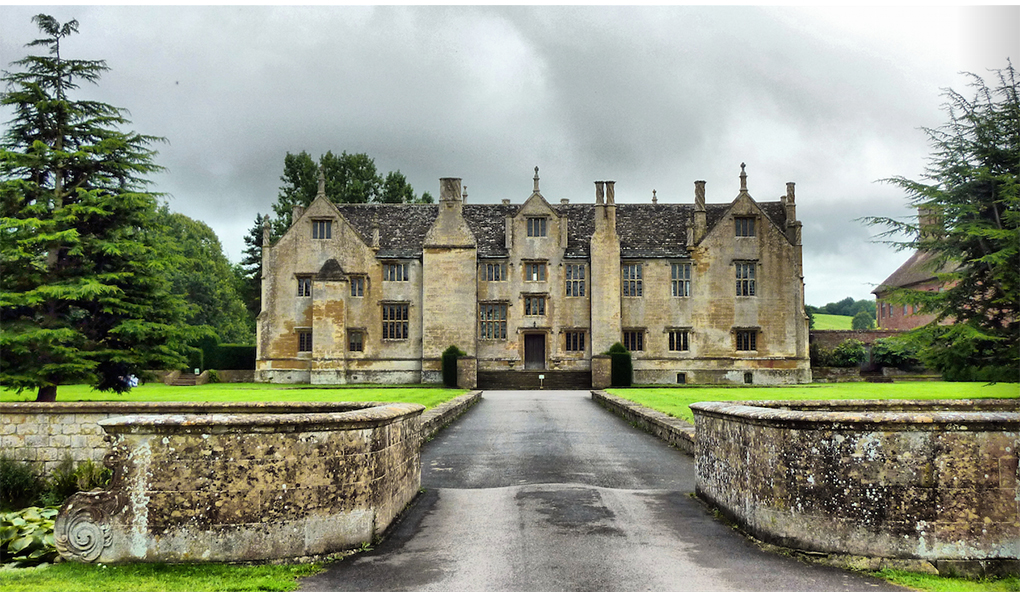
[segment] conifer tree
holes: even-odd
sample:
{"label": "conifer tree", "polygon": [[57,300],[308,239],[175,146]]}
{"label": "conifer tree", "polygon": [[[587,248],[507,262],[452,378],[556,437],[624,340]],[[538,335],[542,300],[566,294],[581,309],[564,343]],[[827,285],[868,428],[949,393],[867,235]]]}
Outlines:
{"label": "conifer tree", "polygon": [[0,353],[0,385],[18,390],[38,388],[37,400],[53,401],[60,383],[89,383],[99,390],[128,391],[127,376],[141,376],[146,369],[163,369],[182,365],[183,343],[191,328],[181,325],[184,303],[172,296],[160,275],[148,233],[155,213],[156,199],[147,189],[146,176],[158,171],[151,146],[163,139],[120,130],[129,123],[119,107],[70,97],[82,81],[95,84],[108,68],[105,61],[68,59],[61,55],[61,41],[79,30],[75,20],[63,24],[42,13],[32,18],[45,36],[27,45],[47,48],[47,56],[30,55],[12,64],[21,70],[2,74],[5,86],[0,102],[14,113],[0,142]]}

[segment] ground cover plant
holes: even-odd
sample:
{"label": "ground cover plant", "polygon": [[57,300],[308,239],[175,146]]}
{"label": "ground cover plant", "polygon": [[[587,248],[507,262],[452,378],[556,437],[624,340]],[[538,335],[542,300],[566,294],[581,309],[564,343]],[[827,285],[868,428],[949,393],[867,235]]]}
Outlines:
{"label": "ground cover plant", "polygon": [[[266,384],[262,383],[210,384],[195,386],[170,386],[160,383],[145,383],[121,395],[95,391],[85,384],[61,386],[57,402],[88,401],[122,401],[145,402],[179,401],[188,402],[316,402],[349,401],[402,402],[419,404],[431,408],[464,393],[464,390],[424,386],[385,387],[365,386],[324,387],[320,386]],[[12,390],[4,388],[0,395],[0,402],[23,401],[31,400],[35,397],[27,393],[18,394]]]}
{"label": "ground cover plant", "polygon": [[34,591],[117,592],[124,591],[143,592],[272,591],[294,591],[298,585],[297,579],[319,572],[323,567],[319,564],[268,565],[238,565],[214,563],[190,564],[175,564],[143,563],[119,565],[86,564],[74,562],[64,562],[53,565],[15,569],[0,569],[0,591]]}
{"label": "ground cover plant", "polygon": [[756,387],[740,386],[718,387],[620,388],[613,388],[607,391],[619,396],[692,423],[693,415],[689,407],[691,403],[713,401],[756,400],[824,400],[873,399],[966,399],[999,398],[1019,399],[1020,395],[1020,384],[1014,383],[952,382],[919,382],[873,383],[811,384],[792,386]]}
{"label": "ground cover plant", "polygon": [[975,580],[950,577],[945,577],[929,574],[888,569],[883,569],[882,571],[874,573],[872,575],[898,585],[921,591],[944,592],[1015,592],[1020,591],[1020,578],[1014,577]]}

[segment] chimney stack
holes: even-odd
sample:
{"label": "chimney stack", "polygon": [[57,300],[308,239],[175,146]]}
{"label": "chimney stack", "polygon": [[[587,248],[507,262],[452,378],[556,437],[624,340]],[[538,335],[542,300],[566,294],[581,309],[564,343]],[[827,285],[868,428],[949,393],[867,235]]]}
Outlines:
{"label": "chimney stack", "polygon": [[705,189],[706,182],[702,180],[700,181],[695,181],[695,204],[694,215],[693,238],[689,240],[689,244],[695,244],[701,241],[707,232],[706,194]]}

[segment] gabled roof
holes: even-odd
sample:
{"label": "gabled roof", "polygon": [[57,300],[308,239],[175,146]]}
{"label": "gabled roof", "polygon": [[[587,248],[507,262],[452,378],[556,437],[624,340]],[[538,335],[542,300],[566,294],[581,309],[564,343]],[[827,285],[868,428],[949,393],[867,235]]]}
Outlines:
{"label": "gabled roof", "polygon": [[949,273],[956,269],[956,264],[948,262],[938,267],[937,254],[925,251],[917,251],[872,292],[875,293],[884,292],[898,288],[908,287],[922,282],[936,279],[938,274]]}
{"label": "gabled roof", "polygon": [[[617,203],[616,208],[617,231],[621,245],[621,256],[625,258],[687,258],[687,230],[693,220],[694,204],[639,204]],[[438,205],[378,204],[337,204],[336,208],[358,233],[367,245],[371,243],[373,222],[379,226],[379,258],[415,258],[421,256],[425,237],[438,213]],[[463,216],[476,240],[479,258],[495,258],[509,256],[505,246],[506,218],[516,216],[523,204],[464,204]],[[561,204],[549,206],[555,214],[568,216],[568,227],[566,257],[587,258],[590,254],[589,245],[595,226],[595,204]],[[758,202],[759,206],[768,218],[781,229],[785,228],[785,212],[781,202]],[[709,230],[725,215],[731,204],[707,204],[705,208]]]}

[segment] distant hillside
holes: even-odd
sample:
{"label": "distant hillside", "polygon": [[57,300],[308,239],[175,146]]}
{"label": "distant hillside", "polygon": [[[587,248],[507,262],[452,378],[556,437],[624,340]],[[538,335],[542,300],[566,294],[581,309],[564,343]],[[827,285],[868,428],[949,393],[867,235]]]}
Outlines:
{"label": "distant hillside", "polygon": [[813,329],[818,330],[852,330],[852,317],[848,316],[816,313],[814,316],[814,325]]}

